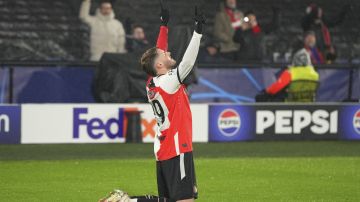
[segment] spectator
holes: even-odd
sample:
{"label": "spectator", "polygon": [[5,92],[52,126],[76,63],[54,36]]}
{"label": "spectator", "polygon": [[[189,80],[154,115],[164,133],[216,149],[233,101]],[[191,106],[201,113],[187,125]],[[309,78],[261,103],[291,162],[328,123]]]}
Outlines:
{"label": "spectator", "polygon": [[219,51],[220,49],[219,45],[215,42],[210,40],[210,41],[205,44],[205,46],[200,49],[198,57],[198,61],[202,63],[214,64],[215,63],[228,63],[232,61],[222,57]]}
{"label": "spectator", "polygon": [[[288,87],[296,81],[302,81],[300,88],[294,88],[299,92],[307,89],[305,96],[298,99],[300,101],[313,101],[313,97],[315,92],[316,87],[313,88],[314,81],[316,84],[319,80],[319,75],[314,68],[311,63],[310,56],[307,51],[303,48],[296,53],[293,58],[292,65],[283,71],[277,81],[271,85],[259,95],[256,98],[257,101],[280,101],[286,99],[288,96]],[[296,93],[293,89],[292,93]],[[309,92],[310,90],[314,92]]]}
{"label": "spectator", "polygon": [[125,53],[125,32],[122,23],[115,19],[115,16],[113,11],[111,1],[102,0],[99,7],[96,12],[96,16],[91,16],[89,13],[91,4],[90,0],[83,0],[80,10],[80,19],[85,23],[89,25],[91,30],[91,39],[90,43],[91,61],[98,61],[101,57],[104,52],[117,53]]}
{"label": "spectator", "polygon": [[239,49],[239,44],[233,41],[233,37],[236,30],[240,28],[242,22],[243,14],[237,8],[236,0],[226,0],[220,4],[220,11],[217,13],[215,18],[214,33],[215,40],[219,41],[220,49],[220,54],[224,57],[232,60],[236,60],[236,55]]}
{"label": "spectator", "polygon": [[310,56],[312,64],[324,64],[325,62],[325,60],[323,54],[318,48],[316,45],[317,41],[316,40],[316,36],[314,32],[312,31],[307,31],[304,35],[304,48],[306,49]]}
{"label": "spectator", "polygon": [[326,61],[329,63],[333,62],[336,58],[335,50],[331,40],[331,35],[328,28],[334,27],[342,23],[346,15],[350,10],[351,7],[348,5],[344,6],[342,10],[339,15],[331,19],[325,17],[322,8],[315,4],[311,4],[306,8],[306,13],[302,20],[301,24],[304,32],[309,31],[314,31],[315,36],[317,40],[317,48],[321,51],[324,56]]}
{"label": "spectator", "polygon": [[146,37],[143,27],[139,25],[134,25],[132,29],[132,34],[129,38],[127,46],[128,51],[133,52],[142,51],[148,48],[149,48],[149,43]]}
{"label": "spectator", "polygon": [[267,24],[260,25],[257,20],[256,14],[252,11],[249,11],[245,14],[244,23],[242,23],[241,28],[236,30],[234,37],[234,41],[240,44],[240,49],[238,59],[245,61],[260,61],[264,59],[265,54],[265,50],[264,35],[272,32],[278,29],[280,20],[279,13],[278,9],[273,8],[273,17],[271,22]]}

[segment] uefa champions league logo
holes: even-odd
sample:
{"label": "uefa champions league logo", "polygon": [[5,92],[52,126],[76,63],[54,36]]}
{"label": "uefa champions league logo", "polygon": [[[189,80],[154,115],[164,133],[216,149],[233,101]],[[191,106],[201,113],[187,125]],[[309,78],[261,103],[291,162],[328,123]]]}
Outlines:
{"label": "uefa champions league logo", "polygon": [[239,130],[241,126],[241,118],[240,116],[235,110],[231,109],[224,109],[220,114],[218,118],[218,127],[220,132],[225,136],[230,137],[235,135]]}
{"label": "uefa champions league logo", "polygon": [[353,122],[353,126],[356,132],[360,135],[360,108],[354,115]]}

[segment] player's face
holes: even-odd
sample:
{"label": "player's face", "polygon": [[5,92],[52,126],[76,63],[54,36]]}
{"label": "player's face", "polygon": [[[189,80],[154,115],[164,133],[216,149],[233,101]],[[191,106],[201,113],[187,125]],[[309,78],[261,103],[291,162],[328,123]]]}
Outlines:
{"label": "player's face", "polygon": [[164,51],[160,49],[157,49],[157,57],[156,62],[158,65],[156,66],[163,66],[168,70],[172,69],[173,67],[174,65],[175,67],[176,61],[171,57],[171,53],[169,52]]}
{"label": "player's face", "polygon": [[102,15],[107,16],[111,14],[112,10],[112,5],[109,3],[102,3],[100,7],[100,11]]}

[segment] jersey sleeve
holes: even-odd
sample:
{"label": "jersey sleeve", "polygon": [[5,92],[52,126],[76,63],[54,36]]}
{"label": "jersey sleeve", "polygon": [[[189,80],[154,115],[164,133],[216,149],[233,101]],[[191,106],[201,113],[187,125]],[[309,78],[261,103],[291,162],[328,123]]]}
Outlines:
{"label": "jersey sleeve", "polygon": [[162,26],[161,25],[159,34],[158,36],[157,43],[156,47],[159,49],[164,50],[162,51],[167,51],[168,49],[168,27],[164,26]]}
{"label": "jersey sleeve", "polygon": [[192,69],[196,60],[198,54],[200,43],[200,42],[202,35],[195,32],[194,32],[193,36],[180,64],[179,64],[178,68],[173,69],[168,72],[164,75],[159,76],[156,80],[157,80],[158,86],[166,92],[170,94],[172,94],[176,92],[179,88],[183,81],[190,72]]}
{"label": "jersey sleeve", "polygon": [[184,82],[183,81],[186,77],[191,71],[194,65],[199,51],[200,43],[202,35],[197,33],[194,31],[192,38],[182,59],[182,60],[177,69],[177,76],[180,83]]}

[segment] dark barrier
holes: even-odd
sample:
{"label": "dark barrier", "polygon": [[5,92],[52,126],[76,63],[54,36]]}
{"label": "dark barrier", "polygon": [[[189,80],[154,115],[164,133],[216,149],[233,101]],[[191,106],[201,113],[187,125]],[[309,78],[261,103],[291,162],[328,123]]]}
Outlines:
{"label": "dark barrier", "polygon": [[209,105],[209,141],[218,142],[244,141],[251,140],[336,140],[340,139],[347,140],[360,140],[360,104],[356,105],[345,104],[341,105],[336,104],[290,105],[276,103],[271,105]]}
{"label": "dark barrier", "polygon": [[[92,84],[94,76],[96,63],[70,64],[46,63],[37,63],[32,65],[18,64],[4,64],[0,70],[0,103],[95,103],[92,91]],[[194,103],[198,102],[202,103],[211,102],[231,102],[235,103],[250,102],[254,102],[255,95],[267,86],[274,82],[281,68],[274,68],[285,66],[277,64],[263,64],[243,65],[239,64],[229,65],[204,65],[199,65],[199,79],[197,85],[193,85],[190,89],[191,101]],[[320,76],[320,87],[317,94],[317,101],[324,102],[338,102],[346,100],[359,100],[360,96],[360,72],[359,66],[351,65],[353,66],[325,65],[318,68]]]}
{"label": "dark barrier", "polygon": [[94,68],[68,67],[64,68],[34,67],[29,68],[19,67],[13,67],[13,97],[12,101],[15,103],[93,103],[94,99],[92,93],[92,83],[94,72]]}
{"label": "dark barrier", "polygon": [[[247,67],[245,65],[240,68],[231,68],[227,67],[221,68],[217,66],[214,68],[203,68],[198,71],[200,76],[198,84],[191,88],[191,98],[193,102],[232,102],[236,103],[249,102],[254,102],[254,98],[257,94],[275,81],[280,69],[278,68],[257,66]],[[316,100],[320,102],[337,102],[347,100],[359,100],[360,96],[360,73],[359,69],[345,68],[328,68],[324,67],[318,69],[320,77],[320,87],[319,87]]]}

